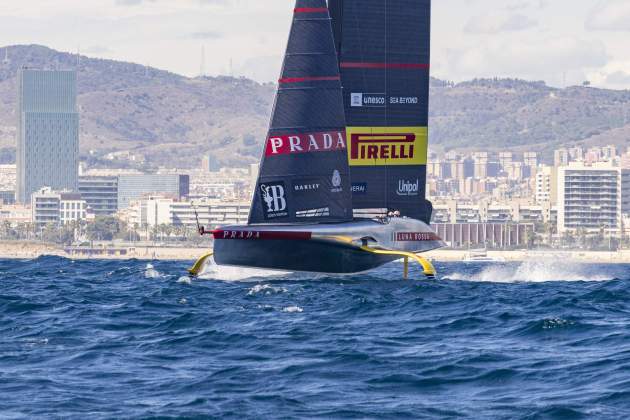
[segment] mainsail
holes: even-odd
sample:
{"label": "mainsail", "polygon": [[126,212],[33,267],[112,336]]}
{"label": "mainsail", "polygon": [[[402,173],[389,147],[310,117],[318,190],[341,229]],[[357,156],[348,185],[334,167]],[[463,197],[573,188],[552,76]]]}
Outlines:
{"label": "mainsail", "polygon": [[261,163],[260,173],[253,199],[249,224],[270,223],[274,224],[340,222],[352,220],[352,198],[348,162],[344,111],[338,60],[334,44],[331,21],[325,0],[296,0],[292,25],[270,126]]}
{"label": "mainsail", "polygon": [[341,72],[347,125],[348,153],[352,183],[354,209],[357,216],[397,210],[403,215],[429,223],[433,207],[425,198],[427,143],[430,43],[430,0],[329,0]]}

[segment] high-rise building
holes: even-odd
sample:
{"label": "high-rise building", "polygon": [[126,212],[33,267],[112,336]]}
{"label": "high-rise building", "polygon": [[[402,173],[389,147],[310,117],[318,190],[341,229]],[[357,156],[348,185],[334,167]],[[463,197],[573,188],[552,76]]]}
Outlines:
{"label": "high-rise building", "polygon": [[582,147],[577,146],[572,148],[568,149],[569,159],[575,161],[582,161],[584,158],[584,151]]}
{"label": "high-rise building", "polygon": [[17,200],[22,203],[29,202],[32,193],[45,186],[50,187],[55,190],[67,190],[76,191],[78,187],[79,121],[76,102],[76,73],[72,71],[57,71],[22,69],[19,73],[19,83],[17,141]]}
{"label": "high-rise building", "polygon": [[170,195],[172,198],[179,199],[189,196],[190,181],[188,175],[168,174],[143,174],[139,175],[120,175],[118,178],[118,210],[126,209],[129,205],[131,200],[137,200],[145,196],[153,194],[161,194]]}
{"label": "high-rise building", "polygon": [[501,167],[505,170],[507,166],[511,165],[514,161],[514,154],[511,152],[499,152],[499,163]]}
{"label": "high-rise building", "polygon": [[474,161],[474,177],[478,179],[482,179],[488,177],[488,167],[489,157],[487,152],[474,152],[472,157]]}
{"label": "high-rise building", "polygon": [[609,163],[601,163],[589,166],[580,163],[558,168],[558,233],[580,229],[592,232],[597,232],[603,230],[609,232],[619,232],[621,221],[621,170]]}
{"label": "high-rise building", "polygon": [[538,204],[548,203],[555,204],[557,200],[556,185],[556,168],[543,165],[538,168],[536,175],[535,199]]}
{"label": "high-rise building", "polygon": [[622,213],[626,215],[630,216],[630,168],[625,169],[623,167],[621,170],[621,189],[622,209]]}
{"label": "high-rise building", "polygon": [[568,165],[568,164],[570,160],[569,152],[568,150],[563,148],[564,149],[559,149],[554,151],[554,166],[559,167]]}
{"label": "high-rise building", "polygon": [[525,152],[523,155],[523,161],[526,166],[530,166],[531,168],[535,168],[538,164],[538,153],[536,152]]}

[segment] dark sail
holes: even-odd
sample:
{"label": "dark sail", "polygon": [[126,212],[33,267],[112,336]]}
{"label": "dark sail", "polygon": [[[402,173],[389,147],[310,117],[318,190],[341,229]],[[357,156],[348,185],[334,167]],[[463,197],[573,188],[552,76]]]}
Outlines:
{"label": "dark sail", "polygon": [[325,0],[297,0],[292,25],[270,126],[263,154],[260,173],[253,199],[249,223],[308,223],[339,222],[352,220],[352,207],[343,103],[337,54],[334,45],[331,22]]}
{"label": "dark sail", "polygon": [[402,215],[429,222],[432,210],[431,204],[425,200],[430,47],[430,0],[329,0],[341,70],[347,126],[348,150],[355,214],[360,215],[362,210],[369,214],[381,211],[400,211]]}

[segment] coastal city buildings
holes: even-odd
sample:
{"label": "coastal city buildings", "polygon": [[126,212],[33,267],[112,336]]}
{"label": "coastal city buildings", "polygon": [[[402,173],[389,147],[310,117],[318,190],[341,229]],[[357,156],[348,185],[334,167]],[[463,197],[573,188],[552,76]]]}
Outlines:
{"label": "coastal city buildings", "polygon": [[161,193],[170,194],[176,199],[180,199],[188,196],[190,191],[190,179],[189,175],[168,174],[141,174],[137,175],[122,175],[118,176],[118,210],[127,208],[132,200],[136,200],[146,195]]}
{"label": "coastal city buildings", "polygon": [[76,99],[76,73],[71,71],[20,69],[19,74],[19,82],[17,134],[17,202],[24,203],[29,201],[32,193],[45,186],[58,190],[67,190],[76,191],[78,186],[79,122]]}
{"label": "coastal city buildings", "polygon": [[213,199],[208,199],[194,202],[188,201],[179,201],[163,196],[154,196],[132,201],[129,207],[121,213],[121,219],[134,226],[155,226],[164,225],[183,226],[197,228],[197,221],[202,225],[209,228],[213,228],[219,225],[242,224],[247,223],[250,207],[250,201],[243,202],[225,201]]}
{"label": "coastal city buildings", "polygon": [[[0,218],[11,225],[59,226],[77,221],[92,222],[97,217],[114,217],[136,229],[162,229],[167,226],[196,230],[197,222],[209,228],[247,222],[252,192],[255,187],[259,166],[254,164],[239,168],[221,168],[212,155],[205,155],[200,168],[159,168],[148,174],[142,171],[145,158],[134,151],[111,152],[102,157],[107,164],[128,169],[94,169],[85,162],[78,169],[78,116],[76,110],[76,75],[72,72],[22,70],[20,77],[20,102],[17,165],[0,165]],[[600,235],[603,231],[609,238],[630,235],[630,151],[621,151],[610,145],[585,149],[577,146],[559,149],[547,158],[536,151],[449,151],[440,155],[431,153],[427,165],[427,189],[430,200],[434,203],[433,224],[440,235],[454,247],[472,247],[510,248],[530,246],[536,237],[549,243],[568,234]],[[17,199],[24,205],[15,205],[17,184]]]}

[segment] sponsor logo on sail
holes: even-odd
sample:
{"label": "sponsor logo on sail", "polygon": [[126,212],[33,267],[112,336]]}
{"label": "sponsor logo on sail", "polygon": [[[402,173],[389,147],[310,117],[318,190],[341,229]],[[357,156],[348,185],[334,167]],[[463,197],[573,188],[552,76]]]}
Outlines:
{"label": "sponsor logo on sail", "polygon": [[329,152],[342,150],[346,150],[346,137],[344,131],[333,131],[331,132],[324,132],[301,134],[274,136],[270,136],[267,140],[265,152],[265,156],[275,156],[317,152]]}
{"label": "sponsor logo on sail", "polygon": [[330,209],[329,207],[325,207],[323,208],[313,209],[298,211],[296,213],[296,217],[299,218],[304,218],[325,217],[329,217],[330,215]]}
{"label": "sponsor logo on sail", "polygon": [[352,194],[357,195],[362,195],[367,194],[367,183],[353,183],[351,187]]}
{"label": "sponsor logo on sail", "polygon": [[266,219],[272,219],[286,217],[288,216],[287,205],[284,182],[275,182],[273,183],[264,183],[260,185],[260,195],[263,203],[264,211],[264,215]]}
{"label": "sponsor logo on sail", "polygon": [[343,188],[341,187],[342,183],[341,175],[339,171],[334,169],[331,181],[331,183],[333,187],[330,191],[334,193],[342,192]]}
{"label": "sponsor logo on sail", "polygon": [[311,232],[283,231],[261,231],[239,230],[226,230],[218,229],[212,232],[214,239],[241,240],[308,240],[312,237]]}
{"label": "sponsor logo on sail", "polygon": [[351,93],[351,107],[385,107],[386,103],[386,94],[354,93]]}
{"label": "sponsor logo on sail", "polygon": [[406,242],[427,241],[436,241],[441,239],[434,233],[432,232],[394,232],[394,240],[400,242]]}
{"label": "sponsor logo on sail", "polygon": [[219,239],[260,239],[261,232],[255,231],[233,231],[225,230],[220,232],[218,236]]}
{"label": "sponsor logo on sail", "polygon": [[404,165],[425,165],[427,161],[427,127],[348,127],[347,131],[350,144],[348,150],[350,166],[381,166]]}
{"label": "sponsor logo on sail", "polygon": [[396,192],[398,196],[419,196],[420,185],[419,178],[413,181],[401,179],[398,183],[398,188]]}
{"label": "sponsor logo on sail", "polygon": [[321,184],[315,179],[304,179],[298,180],[293,182],[293,190],[294,194],[300,195],[309,193],[316,192],[320,189]]}
{"label": "sponsor logo on sail", "polygon": [[390,104],[395,105],[415,105],[419,103],[419,98],[416,96],[391,96],[389,102]]}

